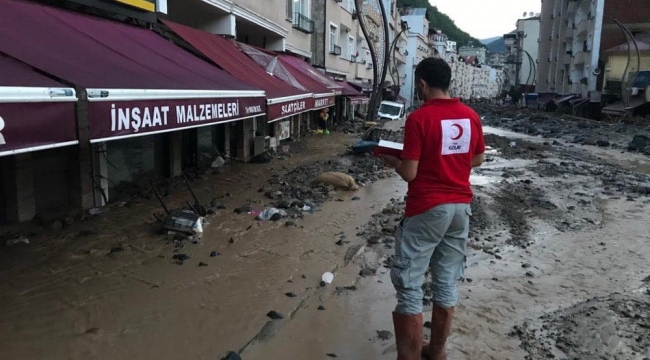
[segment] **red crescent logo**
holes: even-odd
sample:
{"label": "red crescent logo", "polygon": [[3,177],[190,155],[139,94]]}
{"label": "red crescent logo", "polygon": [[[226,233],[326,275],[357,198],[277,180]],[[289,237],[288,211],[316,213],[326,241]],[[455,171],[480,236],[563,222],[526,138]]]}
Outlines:
{"label": "red crescent logo", "polygon": [[458,129],[458,134],[456,137],[452,137],[452,140],[456,141],[460,139],[463,135],[464,131],[462,127],[458,124],[453,124],[452,127],[454,127]]}

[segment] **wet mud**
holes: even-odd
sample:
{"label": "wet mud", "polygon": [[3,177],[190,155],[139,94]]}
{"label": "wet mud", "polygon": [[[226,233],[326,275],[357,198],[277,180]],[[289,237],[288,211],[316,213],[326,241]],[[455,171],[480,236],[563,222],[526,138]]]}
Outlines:
{"label": "wet mud", "polygon": [[[392,233],[403,215],[406,184],[373,158],[348,156],[348,146],[358,139],[361,126],[355,122],[328,136],[313,136],[293,144],[265,164],[228,163],[221,169],[192,176],[192,184],[201,200],[212,210],[201,242],[176,241],[161,231],[152,214],[162,212],[157,201],[137,191],[95,214],[52,222],[2,229],[3,240],[25,235],[30,241],[0,248],[0,343],[7,358],[34,359],[182,359],[318,359],[322,358],[394,360],[396,354],[390,313],[396,303],[389,275],[395,239]],[[460,287],[461,299],[449,344],[449,359],[644,359],[648,357],[647,331],[650,264],[650,213],[650,163],[644,155],[595,146],[575,144],[565,136],[550,138],[486,128],[487,163],[472,172],[474,199],[467,267]],[[313,178],[328,170],[350,174],[361,187],[358,191],[348,191],[312,183]],[[295,211],[278,221],[257,221],[256,214],[271,206],[287,210],[309,203],[315,206],[308,211]],[[162,195],[172,209],[184,208],[190,195],[182,184],[172,186]],[[390,122],[383,125],[399,134],[402,123]],[[331,285],[320,281],[324,272],[335,274]],[[430,310],[429,293],[423,300],[428,318]]]}

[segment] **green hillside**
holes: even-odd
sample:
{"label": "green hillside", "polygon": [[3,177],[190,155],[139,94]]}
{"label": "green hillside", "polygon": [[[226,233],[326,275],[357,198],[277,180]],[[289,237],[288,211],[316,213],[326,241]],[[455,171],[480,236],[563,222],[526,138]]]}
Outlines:
{"label": "green hillside", "polygon": [[445,14],[440,12],[438,8],[429,4],[428,0],[397,0],[397,6],[399,7],[428,8],[430,27],[440,30],[449,36],[450,40],[456,41],[459,47],[467,44],[471,42],[476,46],[480,46],[484,45],[478,39],[474,38],[467,33],[458,28],[450,17]]}

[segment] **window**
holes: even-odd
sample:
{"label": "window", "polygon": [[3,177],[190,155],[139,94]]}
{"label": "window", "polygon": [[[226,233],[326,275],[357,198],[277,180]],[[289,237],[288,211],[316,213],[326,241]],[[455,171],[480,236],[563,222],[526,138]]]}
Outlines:
{"label": "window", "polygon": [[[293,28],[298,30],[309,34],[313,33],[314,29],[314,21],[310,19],[310,0],[292,0],[292,18]],[[287,3],[287,12],[289,12],[289,3]]]}
{"label": "window", "polygon": [[352,36],[348,36],[348,50],[347,48],[348,55],[348,59],[352,62],[356,62],[357,55],[356,54],[356,41],[354,37]]}
{"label": "window", "polygon": [[[330,53],[332,54],[336,54],[337,43],[338,35],[338,27],[332,24],[330,24],[329,37],[329,41]],[[338,54],[340,55],[340,48],[339,46]]]}
{"label": "window", "polygon": [[293,12],[299,14],[301,14],[307,17],[309,17],[310,13],[309,0],[293,0]]}
{"label": "window", "polygon": [[294,4],[293,5],[294,0],[286,0],[286,18],[288,21],[292,21],[293,20]]}
{"label": "window", "polygon": [[355,4],[355,0],[346,0],[346,6],[345,6],[347,11],[351,13],[353,13],[356,8]]}

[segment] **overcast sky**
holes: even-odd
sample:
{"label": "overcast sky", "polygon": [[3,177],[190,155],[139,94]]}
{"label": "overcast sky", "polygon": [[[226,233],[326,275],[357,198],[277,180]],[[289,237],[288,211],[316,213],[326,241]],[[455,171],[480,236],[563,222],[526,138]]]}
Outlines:
{"label": "overcast sky", "polygon": [[541,0],[428,0],[432,5],[437,6],[440,11],[448,15],[456,24],[461,29],[476,38],[481,39],[489,38],[502,35],[515,29],[517,19],[522,18],[523,12],[532,12],[539,13],[541,10]]}

